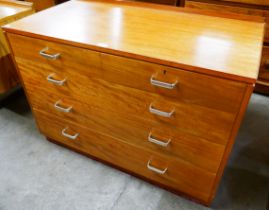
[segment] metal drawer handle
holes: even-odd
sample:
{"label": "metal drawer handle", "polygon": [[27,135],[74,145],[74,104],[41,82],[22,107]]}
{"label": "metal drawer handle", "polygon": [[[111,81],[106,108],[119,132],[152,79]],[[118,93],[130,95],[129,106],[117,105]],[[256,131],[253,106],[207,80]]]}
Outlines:
{"label": "metal drawer handle", "polygon": [[73,135],[71,135],[65,132],[68,130],[68,127],[67,127],[63,129],[61,133],[62,133],[62,135],[73,140],[75,140],[79,135],[79,133],[77,133]]}
{"label": "metal drawer handle", "polygon": [[164,147],[167,147],[170,142],[171,142],[171,138],[169,139],[165,142],[161,141],[157,139],[152,136],[151,131],[148,136],[148,141]]}
{"label": "metal drawer handle", "polygon": [[166,112],[153,108],[153,106],[154,105],[150,104],[149,111],[152,113],[160,116],[169,118],[174,114],[175,110],[174,108],[171,112]]}
{"label": "metal drawer handle", "polygon": [[174,89],[176,86],[178,82],[179,81],[175,81],[174,83],[168,83],[160,81],[155,79],[153,75],[150,80],[151,84],[155,86],[162,87],[168,89]]}
{"label": "metal drawer handle", "polygon": [[147,164],[147,168],[150,170],[155,172],[159,174],[165,174],[168,168],[166,168],[163,170],[156,168],[152,166],[151,165],[151,160],[149,160]]}
{"label": "metal drawer handle", "polygon": [[60,100],[58,101],[54,104],[54,106],[55,108],[61,111],[66,112],[66,113],[71,112],[73,107],[71,106],[70,106],[66,108],[65,108],[60,105],[62,101]]}
{"label": "metal drawer handle", "polygon": [[55,76],[55,73],[53,73],[47,76],[47,81],[48,81],[52,83],[60,86],[64,85],[65,81],[66,83],[66,78],[62,80],[59,80],[53,79],[53,76]]}
{"label": "metal drawer handle", "polygon": [[50,48],[46,47],[40,51],[39,54],[43,57],[47,59],[54,60],[58,59],[59,58],[61,54],[59,53],[54,54],[50,55],[52,54],[47,54],[46,51],[50,50],[48,49]]}

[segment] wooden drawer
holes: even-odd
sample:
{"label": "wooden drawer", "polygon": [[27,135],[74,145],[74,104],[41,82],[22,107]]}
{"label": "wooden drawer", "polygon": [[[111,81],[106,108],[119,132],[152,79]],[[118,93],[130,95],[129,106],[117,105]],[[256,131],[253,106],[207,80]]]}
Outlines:
{"label": "wooden drawer", "polygon": [[263,80],[267,80],[269,84],[269,46],[264,46],[263,49],[261,64],[260,69],[259,75],[259,79]]}
{"label": "wooden drawer", "polygon": [[[91,76],[87,73],[99,71],[100,67],[101,67],[100,54],[97,52],[75,47],[57,43],[45,41],[40,39],[36,39],[25,37],[20,35],[8,34],[8,38],[12,45],[12,49],[17,63],[17,58],[23,58],[38,64],[37,66],[40,71],[42,71],[45,69],[49,69],[53,72],[60,72],[65,73],[67,69],[71,72],[75,72],[76,75],[78,71],[81,74]],[[40,50],[48,48],[48,50],[44,50],[45,53],[52,55],[61,54],[57,59],[47,59],[40,55]]]}
{"label": "wooden drawer", "polygon": [[[163,155],[140,148],[110,137],[98,134],[75,124],[43,113],[37,110],[34,110],[38,125],[41,131],[44,135],[72,148],[85,153],[132,172],[176,191],[180,191],[202,201],[207,201],[211,192],[214,183],[215,175],[192,165],[190,163],[169,158]],[[146,164],[151,160],[150,164],[154,167],[164,170],[166,168],[168,170],[163,174],[159,174],[148,169]],[[62,132],[64,128],[69,128],[64,132],[71,135],[79,134],[77,138],[73,139],[63,136]]]}
{"label": "wooden drawer", "polygon": [[[33,65],[30,65],[25,62],[21,63],[17,60],[20,68],[20,72],[24,82],[27,92],[30,97],[32,106],[45,110],[52,109],[48,111],[58,113],[53,107],[54,103],[61,99],[65,105],[73,106],[73,110],[76,110],[76,114],[70,113],[71,118],[80,120],[83,118],[102,117],[101,114],[110,122],[108,116],[115,113],[123,118],[127,115],[132,117],[132,121],[146,122],[152,125],[166,126],[172,129],[198,136],[220,144],[226,144],[230,134],[236,114],[220,111],[213,109],[192,104],[170,101],[160,95],[131,88],[104,81],[103,79],[90,78],[80,75],[75,75],[62,86],[57,86],[47,82],[46,78],[47,74],[45,70],[41,71]],[[156,109],[168,112],[174,111],[173,115],[168,118],[159,116],[148,111],[151,104]],[[94,110],[99,110],[98,113],[94,113]],[[72,78],[76,76],[75,81]]]}
{"label": "wooden drawer", "polygon": [[[269,43],[269,25],[268,27],[269,21],[269,9],[267,8],[261,9],[253,7],[244,6],[243,4],[240,6],[236,6],[226,5],[220,4],[220,1],[212,1],[209,3],[206,2],[190,1],[187,0],[185,3],[185,7],[190,8],[197,9],[201,9],[215,12],[220,13],[230,13],[237,14],[250,15],[264,17],[266,22],[265,41]],[[242,3],[246,3],[243,0]],[[234,0],[237,1],[241,1],[241,0]]]}
{"label": "wooden drawer", "polygon": [[[88,90],[88,94],[80,97],[74,96],[74,98],[59,92],[59,90],[51,91],[49,86],[44,86],[39,82],[32,83],[32,78],[26,73],[23,77],[28,95],[32,106],[40,110],[47,112],[64,119],[81,124],[96,132],[103,133],[146,148],[186,160],[198,166],[213,172],[217,172],[223,154],[224,148],[230,134],[228,130],[225,134],[227,139],[220,141],[217,137],[213,138],[212,136],[217,134],[216,131],[221,132],[220,124],[215,125],[214,119],[208,119],[207,130],[204,123],[199,123],[201,116],[189,117],[189,113],[183,110],[184,116],[182,114],[172,119],[170,119],[172,123],[177,123],[178,127],[169,124],[169,120],[161,117],[156,117],[149,112],[144,104],[141,94],[135,94],[132,89],[129,90],[125,88],[120,91],[114,87],[103,82],[102,86],[98,83],[92,83]],[[148,141],[150,133],[160,141],[166,142],[171,138],[171,143],[166,147],[160,146]],[[55,108],[55,103],[60,100],[62,101],[58,104],[63,108],[72,107],[71,111],[67,113]],[[224,122],[225,118],[220,118],[222,114],[218,112],[214,115],[219,118],[219,124]],[[204,138],[199,137],[198,134],[205,134]],[[212,140],[205,140],[208,136],[212,137]],[[91,84],[91,79],[87,84]],[[133,115],[128,114],[133,111]],[[206,132],[210,133],[206,137]],[[210,125],[213,121],[214,126]],[[81,103],[80,99],[85,101]],[[191,114],[196,115],[193,111]],[[41,84],[40,88],[37,84]],[[102,92],[102,97],[99,93]],[[210,113],[205,114],[210,116]]]}
{"label": "wooden drawer", "polygon": [[[105,54],[101,54],[101,57],[103,70],[106,75],[106,80],[116,82],[125,86],[132,87],[138,89],[145,90],[169,97],[169,100],[175,100],[189,104],[193,104],[219,110],[236,113],[237,111],[245,89],[245,84],[226,80],[183,70],[154,64],[147,62],[139,61],[132,59]],[[157,80],[172,83],[176,81],[178,82],[176,88],[172,89],[172,90],[152,85],[150,82],[152,76]]]}
{"label": "wooden drawer", "polygon": [[[54,108],[55,101],[59,100],[55,94],[49,93],[49,98],[44,95],[40,89],[36,89],[36,93],[33,97],[32,90],[30,99],[32,102],[34,108],[50,113],[62,119],[66,119],[73,122],[83,125],[93,131],[117,138],[129,143],[161,153],[190,162],[195,165],[215,173],[217,172],[224,150],[224,145],[211,142],[205,139],[188,133],[181,129],[172,128],[164,124],[156,123],[125,114],[121,114],[116,111],[110,111],[98,109],[86,104],[81,103],[72,99],[66,98],[62,100],[67,104],[72,103],[72,111],[68,113],[62,112]],[[162,143],[171,142],[166,146],[159,145],[149,139],[150,134],[152,138],[157,140]]]}
{"label": "wooden drawer", "polygon": [[[159,94],[167,97],[171,100],[197,105],[228,112],[237,113],[245,90],[245,84],[239,82],[235,82],[200,74],[146,62],[114,56],[106,54],[98,54],[92,51],[87,51],[71,47],[47,42],[10,34],[9,38],[12,43],[14,53],[18,64],[26,64],[37,67],[41,74],[43,72],[47,75],[54,72],[62,77],[71,78],[81,90],[85,87],[79,86],[80,82],[77,78],[77,70],[82,75],[89,78],[94,77],[129,87]],[[53,61],[42,58],[39,54],[39,50],[46,46],[49,46],[53,51],[62,53],[62,57],[58,60]],[[157,80],[171,83],[178,82],[174,89],[168,89],[152,85],[150,82],[152,75]],[[102,63],[101,68],[99,64],[100,58]]]}

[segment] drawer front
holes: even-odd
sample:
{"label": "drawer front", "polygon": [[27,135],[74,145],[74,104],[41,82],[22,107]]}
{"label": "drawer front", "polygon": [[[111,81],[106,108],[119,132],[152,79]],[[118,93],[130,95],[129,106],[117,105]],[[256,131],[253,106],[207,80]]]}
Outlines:
{"label": "drawer front", "polygon": [[[189,126],[189,132],[184,130],[186,126],[182,128],[174,127],[161,121],[157,121],[149,120],[139,116],[131,115],[127,112],[119,112],[115,109],[102,109],[102,106],[110,108],[116,100],[107,100],[111,103],[90,104],[82,103],[75,99],[59,94],[52,93],[39,88],[26,84],[26,88],[30,96],[30,100],[33,107],[50,113],[60,118],[85,125],[92,130],[100,133],[104,133],[139,146],[145,147],[168,155],[186,160],[198,166],[213,172],[217,172],[224,150],[224,145],[207,140],[206,139],[193,134],[192,128],[200,125],[198,124]],[[70,112],[61,111],[59,108],[55,108],[55,103],[59,101],[58,106],[62,107],[67,110],[67,109],[71,108]],[[92,101],[97,103],[101,100],[93,96],[93,100],[88,96],[88,103]],[[116,104],[118,109],[125,109],[129,105],[123,106]]]}
{"label": "drawer front", "polygon": [[[51,69],[56,72],[58,71],[64,74],[68,68],[70,71],[86,75],[90,72],[94,72],[100,69],[101,65],[100,54],[97,52],[75,47],[72,47],[67,45],[50,42],[38,39],[29,38],[24,36],[11,34],[9,32],[7,35],[10,42],[13,53],[17,62],[17,58],[21,58],[38,63],[38,67],[41,72],[44,68]],[[42,51],[43,56],[39,54]],[[49,58],[45,57],[49,56]]]}
{"label": "drawer front", "polygon": [[265,41],[269,42],[269,29],[268,25],[269,21],[269,10],[267,9],[258,9],[249,7],[239,6],[233,6],[218,4],[220,2],[216,1],[215,2],[217,3],[210,3],[191,1],[186,1],[185,3],[185,7],[190,8],[197,9],[201,9],[221,13],[230,13],[248,15],[252,15],[257,16],[264,17],[266,22],[265,35]]}
{"label": "drawer front", "polygon": [[[200,120],[198,115],[193,121],[189,116],[184,116],[177,118],[171,120],[172,123],[176,123],[180,126],[169,125],[169,119],[161,117],[156,117],[147,110],[143,112],[140,108],[147,109],[139,95],[135,95],[131,92],[127,90],[120,92],[110,88],[104,89],[105,86],[92,85],[92,92],[88,91],[89,94],[82,97],[73,97],[60,93],[60,91],[49,91],[49,86],[39,87],[28,81],[33,78],[26,79],[28,74],[24,74],[24,80],[26,89],[33,107],[46,112],[51,113],[55,116],[83,125],[94,131],[107,134],[139,146],[145,147],[158,152],[167,154],[171,156],[183,159],[212,172],[217,172],[223,154],[225,142],[218,142],[214,139],[210,141],[206,140],[206,131],[212,135],[217,130],[221,130],[218,123],[214,127],[208,122],[208,129],[204,128],[204,124],[197,122]],[[194,133],[201,134],[202,131],[205,136],[203,139]],[[218,110],[215,114],[219,117],[221,115]],[[78,100],[82,98],[85,98],[83,103]],[[212,123],[214,119],[207,119]],[[223,119],[219,119],[220,123],[223,123]],[[144,118],[148,115],[153,118]],[[133,110],[133,115],[128,114]],[[228,139],[229,133],[227,130],[227,138]],[[98,89],[103,93],[99,94]]]}
{"label": "drawer front", "polygon": [[214,183],[215,175],[205,171],[186,162],[177,160],[137,147],[131,145],[107,136],[98,134],[68,121],[65,121],[47,114],[34,110],[35,115],[41,132],[48,137],[68,146],[118,166],[148,179],[159,183],[165,186],[192,196],[199,200],[206,201],[208,200]]}
{"label": "drawer front", "polygon": [[269,46],[264,46],[263,48],[262,57],[260,69],[259,75],[259,79],[266,80],[268,80],[269,83]]}
{"label": "drawer front", "polygon": [[[193,104],[227,112],[237,113],[243,95],[245,90],[245,84],[200,74],[168,67],[146,62],[105,54],[101,54],[102,65],[107,81],[112,81],[125,86],[156,93],[167,97],[171,100],[179,101],[188,104]],[[172,84],[178,82],[174,89],[169,89],[161,87],[151,82],[151,78],[158,81]]]}
{"label": "drawer front", "polygon": [[[150,150],[167,155],[174,158],[178,158],[192,163],[197,166],[205,169],[214,173],[216,173],[220,164],[224,150],[224,145],[217,144],[196,136],[181,131],[177,129],[171,129],[171,127],[162,125],[127,115],[121,115],[118,113],[103,111],[100,109],[96,109],[73,100],[63,100],[68,104],[72,102],[72,111],[69,113],[59,111],[54,108],[54,99],[53,94],[50,94],[50,98],[47,103],[38,103],[44,95],[40,94],[40,98],[33,99],[34,103],[33,107],[50,113],[57,117],[81,124],[93,131],[100,133],[105,133],[105,134],[141,147],[150,149]],[[64,107],[70,107],[68,105]]]}
{"label": "drawer front", "polygon": [[[53,109],[53,105],[59,100],[63,100],[63,104],[69,106],[73,106],[73,112],[75,109],[77,114],[70,113],[70,116],[79,120],[86,117],[91,119],[95,116],[101,117],[102,112],[106,119],[115,113],[123,118],[127,115],[131,117],[133,121],[144,122],[154,125],[165,126],[175,130],[201,137],[220,144],[226,144],[230,134],[236,114],[221,111],[191,104],[169,101],[159,95],[135,89],[122,86],[99,79],[89,78],[82,75],[74,74],[71,78],[75,77],[79,82],[70,79],[62,86],[53,85],[46,80],[48,73],[41,71],[32,65],[29,65],[24,62],[17,62],[27,91],[33,106],[44,110]],[[168,113],[174,112],[170,117],[163,117],[153,111],[159,110]],[[57,113],[56,110],[49,110]],[[97,114],[94,110],[99,110]],[[61,76],[61,79],[66,78]]]}
{"label": "drawer front", "polygon": [[[79,84],[80,82],[77,78],[78,73],[86,77],[91,78],[95,77],[125,86],[138,89],[168,97],[170,100],[183,102],[189,104],[193,104],[227,112],[237,113],[245,90],[245,84],[191,72],[145,62],[100,53],[100,54],[91,51],[87,51],[80,52],[81,49],[75,49],[79,52],[74,51],[72,47],[55,44],[15,35],[9,35],[17,62],[22,63],[27,62],[31,65],[35,65],[41,71],[49,70],[47,73],[55,73],[71,79]],[[59,59],[53,61],[42,58],[38,53],[44,46],[48,46],[56,52],[60,52],[62,55]],[[22,44],[30,42],[31,49],[27,47],[27,44]],[[61,50],[66,47],[69,50]],[[101,59],[101,67],[98,65]],[[77,64],[75,59],[78,59]]]}

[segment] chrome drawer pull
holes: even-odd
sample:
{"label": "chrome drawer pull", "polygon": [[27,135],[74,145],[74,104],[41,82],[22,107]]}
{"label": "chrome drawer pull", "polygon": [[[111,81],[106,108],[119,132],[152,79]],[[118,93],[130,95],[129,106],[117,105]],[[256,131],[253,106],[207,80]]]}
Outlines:
{"label": "chrome drawer pull", "polygon": [[52,83],[60,86],[64,85],[65,81],[66,83],[66,78],[62,80],[59,80],[53,79],[53,76],[56,74],[54,73],[51,74],[47,76],[47,81],[51,82]]}
{"label": "chrome drawer pull", "polygon": [[149,111],[152,113],[160,116],[169,118],[174,114],[175,110],[174,108],[171,112],[166,112],[153,108],[153,106],[154,105],[150,104]]}
{"label": "chrome drawer pull", "polygon": [[63,101],[60,100],[58,101],[54,104],[54,106],[55,108],[61,111],[66,112],[66,113],[71,112],[71,111],[73,107],[71,106],[70,106],[66,108],[63,107],[59,104]]}
{"label": "chrome drawer pull", "polygon": [[168,168],[163,169],[165,170],[158,169],[150,165],[151,160],[149,160],[147,164],[147,168],[150,170],[155,172],[159,174],[165,174]]}
{"label": "chrome drawer pull", "polygon": [[148,136],[148,141],[164,147],[167,147],[168,145],[171,141],[171,139],[170,139],[165,142],[161,141],[157,139],[152,136],[151,131]]}
{"label": "chrome drawer pull", "polygon": [[69,127],[67,127],[63,129],[61,133],[62,133],[62,135],[73,140],[75,140],[79,135],[79,133],[77,133],[73,135],[71,135],[67,133],[66,132],[68,128]]}
{"label": "chrome drawer pull", "polygon": [[51,55],[46,53],[47,50],[48,52],[49,48],[47,47],[43,49],[38,53],[43,57],[47,59],[54,60],[55,60],[59,58],[61,54],[59,53],[53,54]]}
{"label": "chrome drawer pull", "polygon": [[168,83],[164,82],[154,79],[154,76],[152,76],[150,80],[151,84],[155,86],[162,87],[168,89],[174,89],[176,86],[178,82],[179,81],[177,81],[173,83]]}

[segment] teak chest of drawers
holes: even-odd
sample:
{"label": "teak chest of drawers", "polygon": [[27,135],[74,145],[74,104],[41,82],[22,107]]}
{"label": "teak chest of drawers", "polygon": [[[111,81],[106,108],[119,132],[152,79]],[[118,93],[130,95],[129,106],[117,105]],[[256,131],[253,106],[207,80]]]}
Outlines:
{"label": "teak chest of drawers", "polygon": [[[5,27],[6,35],[11,46],[14,58],[39,129],[48,139],[105,162],[177,193],[189,196],[207,205],[212,201],[250,97],[257,77],[261,55],[264,23],[211,17],[198,14],[185,13],[183,9],[139,3],[90,1],[71,1],[23,19]],[[194,20],[192,25],[188,23],[190,19]]]}

